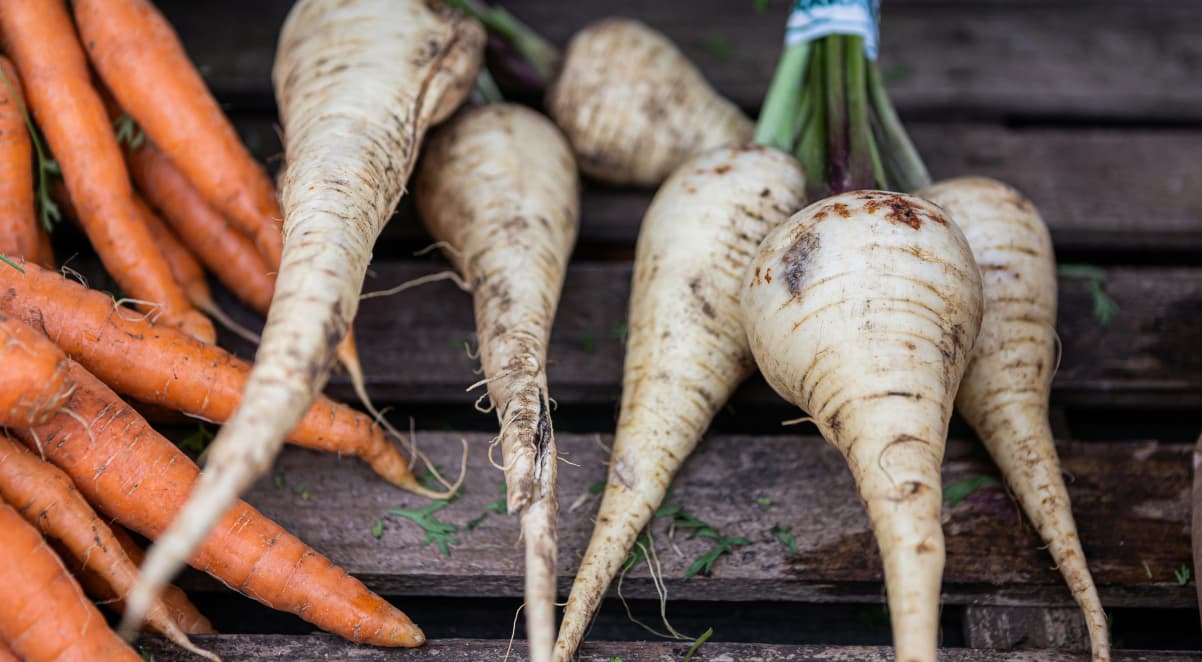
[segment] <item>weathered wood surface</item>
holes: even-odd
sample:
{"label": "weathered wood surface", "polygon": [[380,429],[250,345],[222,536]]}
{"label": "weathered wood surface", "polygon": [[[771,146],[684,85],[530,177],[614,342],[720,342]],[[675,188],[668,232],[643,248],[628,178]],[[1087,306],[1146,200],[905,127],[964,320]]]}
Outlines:
{"label": "weathered wood surface", "polygon": [[[324,662],[336,660],[371,662],[389,660],[438,660],[442,662],[473,662],[504,659],[510,642],[494,640],[439,640],[415,650],[373,648],[351,644],[330,635],[293,636],[279,635],[217,635],[192,637],[197,644],[216,653],[228,662],[259,660],[286,660],[290,662]],[[882,647],[852,646],[795,646],[706,642],[694,656],[696,662],[887,662],[893,659],[892,650]],[[680,662],[689,648],[689,642],[641,642],[587,642],[581,651],[580,662],[609,662],[618,656],[625,662]],[[1088,654],[1057,651],[972,650],[949,648],[940,651],[940,659],[946,662],[1076,662],[1089,660]],[[190,662],[195,659],[158,636],[144,636],[137,643],[138,647],[154,656],[156,662]],[[1184,653],[1153,651],[1118,651],[1113,658],[1118,662],[1173,662],[1202,659],[1202,656]],[[516,641],[508,660],[520,662],[526,659],[524,642]]]}
{"label": "weathered wood surface", "polygon": [[[717,561],[712,577],[681,578],[691,562],[711,548],[707,539],[687,540],[687,531],[668,536],[668,520],[659,520],[653,529],[670,599],[712,601],[880,602],[882,589],[880,564],[870,529],[842,458],[817,437],[785,436],[720,436],[705,440],[674,482],[674,499],[726,535],[747,537],[752,543]],[[439,519],[460,526],[449,558],[433,546],[420,546],[425,534],[409,520],[388,514],[389,509],[418,509],[429,502],[387,486],[359,462],[291,448],[282,454],[273,473],[255,486],[246,499],[381,594],[456,597],[521,596],[522,558],[515,518],[489,512],[487,505],[499,498],[500,473],[487,463],[488,434],[418,433],[419,445],[445,470],[458,466],[461,437],[470,445],[468,472],[463,495],[438,512]],[[1148,442],[1103,444],[1064,443],[1059,446],[1083,545],[1107,607],[1190,607],[1194,602],[1192,586],[1179,586],[1172,571],[1189,561],[1188,519],[1189,447]],[[1038,539],[1000,484],[981,485],[958,504],[945,508],[947,555],[944,603],[1010,606],[1069,606],[1072,599]],[[562,434],[557,437],[567,464],[560,465],[560,588],[565,596],[592,529],[592,519],[606,474],[607,436]],[[944,467],[944,486],[997,473],[978,445],[953,440]],[[655,598],[645,565],[626,576],[622,594],[630,598]],[[799,551],[795,555],[770,533],[775,525],[791,527]],[[187,588],[216,589],[216,583],[192,573],[182,579]],[[372,534],[377,520],[384,524],[379,539]],[[487,513],[473,530],[465,523]]]}
{"label": "weathered wood surface", "polygon": [[[1121,310],[1107,326],[1095,320],[1087,280],[1062,278],[1058,329],[1063,345],[1063,355],[1054,385],[1056,404],[1195,406],[1202,403],[1202,355],[1197,350],[1197,339],[1202,336],[1202,269],[1108,269],[1104,288]],[[465,392],[465,388],[480,378],[471,371],[479,364],[468,357],[463,344],[473,338],[475,329],[470,296],[446,281],[424,285],[393,296],[363,300],[355,325],[360,348],[371,360],[365,362],[369,392],[380,402],[473,402],[483,391]],[[619,398],[623,345],[618,336],[627,314],[631,265],[627,263],[578,263],[571,264],[551,341],[548,372],[552,396],[562,403],[581,402],[598,403],[615,402]],[[446,267],[433,260],[426,262],[384,262],[370,267],[376,275],[365,283],[365,291],[382,290]],[[756,376],[737,393],[732,404],[785,404]],[[251,327],[261,325],[261,319],[228,299],[225,307]],[[335,376],[330,392],[348,401],[354,399],[344,379]],[[223,337],[222,342],[246,357],[253,351],[246,341]]]}
{"label": "weathered wood surface", "polygon": [[965,611],[965,623],[966,645],[971,648],[1008,650],[1022,648],[1089,650],[1088,633],[1079,609],[1070,607],[1062,608],[999,607],[975,605],[969,605]]}
{"label": "weathered wood surface", "polygon": [[[1059,251],[1100,249],[1126,251],[1149,249],[1178,252],[1202,249],[1202,188],[1192,184],[1202,181],[1202,130],[1069,130],[1061,128],[1015,129],[983,124],[911,122],[908,127],[934,178],[939,179],[971,174],[994,177],[1014,185],[1031,197],[1048,224]],[[582,204],[581,241],[633,245],[653,191],[586,186]],[[255,155],[266,161],[281,153],[278,135],[269,119],[249,117],[238,120],[238,128]],[[387,254],[389,241],[429,241],[408,198],[386,228],[376,252]]]}
{"label": "weathered wood surface", "polygon": [[[1202,6],[1188,0],[1159,0],[1152,4],[1100,1],[1007,3],[1000,0],[947,1],[895,0],[884,6],[882,24],[882,63],[893,98],[904,112],[956,113],[990,117],[1033,116],[1202,120],[1202,89],[1196,83],[1202,73]],[[787,2],[771,2],[769,11],[757,13],[754,3],[719,0],[650,3],[633,0],[593,3],[510,0],[502,4],[560,46],[589,21],[613,14],[638,18],[666,33],[702,69],[717,89],[748,109],[759,106],[779,54]],[[206,11],[195,11],[189,0],[159,0],[218,95],[239,98],[239,107],[270,105],[269,75],[278,29],[293,0],[223,0],[207,3]]]}

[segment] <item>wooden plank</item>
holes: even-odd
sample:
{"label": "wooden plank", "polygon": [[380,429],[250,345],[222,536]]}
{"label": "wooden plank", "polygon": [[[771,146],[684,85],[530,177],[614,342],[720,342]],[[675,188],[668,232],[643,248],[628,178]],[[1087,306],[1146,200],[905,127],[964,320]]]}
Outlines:
{"label": "wooden plank", "polygon": [[[670,600],[727,601],[791,601],[817,603],[880,603],[882,596],[880,564],[868,522],[842,458],[817,437],[784,434],[780,436],[717,436],[704,441],[674,482],[674,499],[726,535],[747,537],[751,542],[715,563],[713,576],[681,579],[691,561],[710,549],[710,541],[668,535],[668,522],[660,519],[653,530]],[[380,593],[391,596],[510,597],[521,596],[523,564],[515,518],[491,513],[486,506],[498,499],[501,474],[487,463],[488,434],[418,433],[418,444],[443,468],[457,467],[462,437],[471,448],[464,494],[437,513],[439,518],[460,527],[446,557],[435,546],[421,546],[425,534],[409,520],[387,514],[389,509],[415,509],[429,502],[384,484],[362,463],[290,448],[282,454],[273,473],[254,486],[247,500]],[[1106,607],[1191,608],[1196,603],[1191,586],[1179,586],[1171,571],[1190,559],[1188,531],[1189,446],[1151,443],[1063,444],[1059,446],[1084,547]],[[944,603],[1008,606],[1072,606],[1071,597],[1039,541],[1002,486],[984,485],[944,511],[947,553]],[[566,463],[560,466],[560,590],[565,596],[589,537],[601,482],[605,480],[608,436],[560,434],[557,438]],[[978,445],[953,440],[944,464],[944,485],[997,474]],[[656,598],[644,564],[625,577],[622,594],[629,598]],[[225,590],[192,571],[180,579],[188,590]],[[791,527],[798,551],[795,555],[770,532],[777,525]],[[465,523],[488,513],[472,530]],[[384,528],[377,539],[372,530],[378,520]]]}
{"label": "wooden plank", "polygon": [[[1119,130],[1013,129],[981,124],[912,122],[909,128],[935,179],[971,174],[994,177],[1010,183],[1029,195],[1045,217],[1057,249],[1076,251],[1098,249],[1128,251],[1150,249],[1175,252],[1202,250],[1202,188],[1191,184],[1202,180],[1202,130]],[[582,204],[581,241],[633,245],[652,191],[586,186]],[[401,241],[409,245],[429,241],[408,198],[387,227],[377,251],[387,253],[389,243]],[[248,117],[238,121],[240,131],[253,152],[261,159],[274,159],[282,152],[275,128],[267,119]]]}
{"label": "wooden plank", "polygon": [[[983,116],[1067,116],[1097,118],[1149,118],[1196,121],[1202,118],[1202,90],[1195,84],[1202,69],[1198,26],[1202,24],[1202,6],[1187,1],[1157,2],[1154,11],[1132,3],[1094,2],[1005,3],[998,0],[978,0],[970,2],[892,2],[884,10],[882,25],[882,63],[893,97],[903,112],[968,113]],[[611,15],[638,17],[674,39],[720,91],[748,109],[759,106],[779,54],[787,3],[772,3],[770,12],[756,12],[753,3],[707,0],[648,3],[633,0],[581,3],[551,3],[528,0],[510,0],[503,4],[559,45],[591,20]],[[162,7],[219,96],[237,98],[241,107],[270,105],[269,74],[279,27],[293,0],[263,0],[253,3],[225,0],[207,3],[201,12],[188,0],[159,0]]]}
{"label": "wooden plank", "polygon": [[1078,651],[1087,651],[1089,647],[1088,633],[1080,611],[1075,608],[998,607],[978,605],[970,605],[966,608],[964,625],[966,645],[971,648],[998,649],[1010,650],[1020,648],[1054,649]]}
{"label": "wooden plank", "polygon": [[[455,639],[431,641],[421,649],[411,650],[374,648],[354,645],[329,635],[212,635],[192,637],[197,644],[216,653],[228,662],[260,660],[287,660],[291,662],[326,662],[330,660],[380,661],[437,659],[441,662],[476,662],[480,660],[502,660],[509,648],[508,641]],[[892,650],[884,647],[852,646],[797,646],[706,642],[692,659],[697,661],[786,662],[887,662],[893,659]],[[687,642],[641,642],[587,642],[581,651],[580,662],[610,662],[616,657],[628,662],[680,662],[691,645]],[[1089,660],[1088,655],[1056,650],[1022,651],[997,651],[948,648],[940,651],[940,659],[946,662],[1079,662]],[[146,634],[137,643],[139,648],[151,654],[156,662],[190,662],[194,657],[179,650],[161,637]],[[1201,659],[1195,654],[1155,651],[1116,651],[1113,659],[1117,662],[1176,662]],[[509,659],[518,662],[527,659],[524,641],[516,641]]]}
{"label": "wooden plank", "polygon": [[[1063,343],[1063,355],[1054,385],[1055,405],[1194,406],[1202,403],[1202,357],[1195,348],[1202,331],[1202,269],[1115,269],[1109,270],[1104,290],[1117,302],[1121,312],[1106,326],[1095,320],[1087,281],[1065,278],[1060,285],[1059,333]],[[379,402],[473,402],[480,392],[466,393],[465,388],[480,378],[471,371],[478,365],[465,353],[463,343],[475,337],[471,298],[448,282],[434,282],[393,296],[363,300],[355,326],[361,353],[372,358],[365,366],[369,391]],[[570,267],[550,346],[548,372],[552,396],[562,403],[613,403],[619,399],[623,345],[615,334],[626,318],[631,266],[627,263],[582,262]],[[376,276],[368,280],[364,290],[382,290],[443,268],[434,263],[384,262],[370,267]],[[786,406],[757,376],[737,392],[732,405]],[[261,326],[261,319],[222,295],[223,306],[249,327]],[[354,400],[344,378],[334,377],[330,391],[341,399]],[[246,357],[253,354],[245,340],[223,336],[222,343]]]}

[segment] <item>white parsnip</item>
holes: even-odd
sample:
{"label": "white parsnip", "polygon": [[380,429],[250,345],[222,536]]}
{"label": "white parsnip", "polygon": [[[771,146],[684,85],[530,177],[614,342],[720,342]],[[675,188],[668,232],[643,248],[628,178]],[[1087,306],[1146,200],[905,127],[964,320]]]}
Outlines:
{"label": "white parsnip", "polygon": [[297,423],[328,378],[334,347],[342,340],[355,313],[372,246],[400,198],[426,129],[449,115],[469,93],[481,62],[484,34],[479,24],[431,0],[301,0],[292,8],[282,29],[272,75],[284,131],[287,165],[281,181],[284,242],[280,271],[261,343],[239,407],[212,443],[202,478],[172,525],[149,550],[139,582],[128,600],[126,628],[140,620],[150,600],[159,593],[243,491],[271,466],[287,432]]}
{"label": "white parsnip", "polygon": [[696,67],[664,35],[635,20],[610,17],[580,30],[569,43],[559,74],[548,90],[546,108],[571,141],[583,173],[604,183],[656,187],[685,160],[713,147],[750,142],[756,127],[737,106],[714,91]]}
{"label": "white parsnip", "polygon": [[606,488],[590,542],[572,588],[556,647],[556,660],[568,660],[575,652],[601,600],[639,534],[662,501],[670,483],[716,413],[755,368],[742,325],[738,299],[742,276],[763,236],[803,205],[804,175],[798,162],[781,152],[759,145],[715,148],[684,163],[661,187],[645,215],[636,250],[620,413]]}
{"label": "white parsnip", "polygon": [[780,395],[812,416],[823,437],[846,457],[881,550],[897,661],[935,662],[940,588],[945,553],[941,523],[941,464],[953,402],[983,317],[981,279],[964,236],[937,206],[913,196],[875,191],[853,191],[814,202],[767,236],[745,277],[741,304],[750,346],[765,379]]}
{"label": "white parsnip", "polygon": [[579,227],[579,178],[569,144],[555,125],[541,114],[514,104],[494,103],[463,112],[431,135],[416,180],[416,201],[421,217],[433,237],[447,247],[447,255],[472,289],[481,362],[489,396],[501,426],[498,440],[504,463],[509,513],[520,513],[526,568],[525,606],[530,659],[537,662],[550,660],[555,634],[557,531],[556,467],[558,459],[550,416],[546,372],[547,347],[567,265]]}
{"label": "white parsnip", "polygon": [[1048,419],[1048,402],[1057,360],[1055,327],[1057,304],[1056,266],[1050,236],[1040,214],[1026,197],[1008,185],[987,178],[967,177],[940,182],[916,193],[942,206],[964,232],[980,270],[984,288],[985,306],[982,328],[955,402],[957,409],[981,439],[1043,540],[1085,616],[1095,662],[1110,660],[1108,624],[1079,540]]}

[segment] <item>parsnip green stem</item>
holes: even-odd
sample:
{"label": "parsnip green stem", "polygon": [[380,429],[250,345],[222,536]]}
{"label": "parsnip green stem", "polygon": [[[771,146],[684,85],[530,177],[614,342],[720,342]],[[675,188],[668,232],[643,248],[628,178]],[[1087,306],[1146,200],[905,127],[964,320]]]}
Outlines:
{"label": "parsnip green stem", "polygon": [[845,56],[840,37],[833,35],[822,39],[820,43],[824,51],[826,115],[828,135],[827,183],[832,194],[842,193],[853,188],[849,171],[849,119],[846,108],[846,74],[844,62]]}
{"label": "parsnip green stem", "polygon": [[867,65],[867,83],[872,108],[880,127],[878,142],[882,151],[887,157],[885,161],[890,170],[889,179],[900,191],[913,191],[930,185],[931,179],[921,158],[904,128],[888,96],[877,63],[869,61]]}
{"label": "parsnip green stem", "polygon": [[850,187],[854,189],[872,189],[881,178],[874,170],[871,145],[871,127],[869,122],[868,105],[865,75],[865,59],[862,54],[863,50],[863,39],[856,36],[846,36],[842,38],[846,66],[845,89],[846,112],[848,117],[848,179]]}
{"label": "parsnip green stem", "polygon": [[545,87],[553,81],[561,63],[562,53],[553,45],[501,7],[481,8],[472,0],[444,0],[448,4],[476,18],[488,30],[505,39],[536,72],[541,79],[540,83]]}
{"label": "parsnip green stem", "polygon": [[832,34],[786,46],[770,87],[756,133],[757,143],[773,145],[794,154],[807,168],[810,197],[820,197],[854,189],[884,188],[911,191],[930,183],[926,169],[890,103],[876,63],[865,54],[865,39],[857,35]]}
{"label": "parsnip green stem", "polygon": [[801,42],[786,48],[779,62],[756,125],[754,143],[774,147],[787,153],[791,151],[802,122],[807,114],[803,106],[804,97],[802,91],[805,71],[811,49],[810,42]]}

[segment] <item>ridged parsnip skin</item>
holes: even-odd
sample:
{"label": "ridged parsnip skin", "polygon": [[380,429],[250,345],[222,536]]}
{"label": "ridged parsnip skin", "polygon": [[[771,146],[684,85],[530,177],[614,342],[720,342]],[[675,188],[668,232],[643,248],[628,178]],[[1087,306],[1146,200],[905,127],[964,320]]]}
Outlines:
{"label": "ridged parsnip skin", "polygon": [[496,102],[463,112],[431,134],[416,180],[416,205],[432,237],[448,246],[447,255],[472,288],[483,375],[501,426],[499,437],[508,492],[508,511],[522,514],[521,526],[526,545],[525,604],[530,657],[535,662],[550,660],[554,642],[557,544],[556,450],[549,411],[546,375],[546,351],[568,261],[577,235],[579,212],[579,179],[573,155],[565,138],[549,119],[525,107]]}
{"label": "ridged parsnip skin", "polygon": [[469,93],[482,59],[483,28],[435,0],[302,0],[293,6],[282,28],[272,76],[284,131],[287,165],[281,183],[284,247],[273,300],[242,402],[212,444],[201,480],[169,530],[150,548],[140,582],[129,600],[126,623],[139,619],[149,597],[158,594],[237,497],[271,466],[287,432],[297,423],[328,378],[333,351],[353,319],[372,246],[400,198],[427,127],[450,113]]}
{"label": "ridged parsnip skin", "polygon": [[571,141],[583,173],[597,180],[616,185],[657,186],[685,160],[713,147],[750,142],[755,126],[733,103],[719,95],[690,61],[664,35],[635,20],[609,17],[583,29],[572,38],[565,52],[561,71],[547,92],[546,108]]}
{"label": "ridged parsnip skin", "polygon": [[642,529],[647,525],[679,468],[696,446],[717,410],[724,405],[740,382],[755,370],[742,324],[738,300],[742,277],[762,237],[804,204],[804,178],[801,166],[792,158],[772,148],[752,146],[714,148],[682,164],[659,190],[645,215],[637,245],[630,304],[621,407],[607,483],[592,537],[571,590],[556,647],[556,660],[568,660],[577,649],[603,596]]}
{"label": "ridged parsnip skin", "polygon": [[1057,278],[1052,244],[1047,228],[1032,203],[1012,187],[988,178],[968,177],[945,181],[915,193],[943,207],[965,234],[981,272],[986,306],[981,331],[956,399],[956,407],[985,445],[1044,541],[1084,613],[1096,661],[1110,660],[1107,620],[1082,550],[1048,420],[1048,401],[1057,358],[1055,327],[1057,304]]}
{"label": "ridged parsnip skin", "polygon": [[811,415],[823,437],[843,454],[859,489],[881,551],[896,654],[898,662],[934,662],[936,658],[940,587],[945,553],[941,521],[941,465],[953,401],[982,319],[981,279],[964,236],[937,206],[913,196],[875,191],[854,191],[820,200],[801,211],[766,237],[745,277],[741,303],[750,345],[763,375],[776,392]]}

